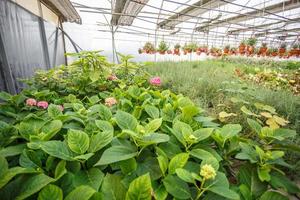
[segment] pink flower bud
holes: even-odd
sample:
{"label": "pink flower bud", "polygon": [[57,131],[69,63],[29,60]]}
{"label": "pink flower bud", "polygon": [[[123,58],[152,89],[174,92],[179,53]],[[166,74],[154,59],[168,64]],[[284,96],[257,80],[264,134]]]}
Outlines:
{"label": "pink flower bud", "polygon": [[48,102],[44,101],[41,101],[37,103],[37,106],[40,108],[47,109],[48,105]]}
{"label": "pink flower bud", "polygon": [[149,82],[151,83],[149,84],[156,86],[160,86],[161,85],[161,81],[160,77],[155,77],[151,78]]}
{"label": "pink flower bud", "polygon": [[35,99],[31,98],[30,98],[26,100],[26,105],[29,106],[36,106],[37,105],[37,101]]}
{"label": "pink flower bud", "polygon": [[116,75],[112,74],[110,75],[109,75],[107,79],[111,81],[116,80],[118,79]]}
{"label": "pink flower bud", "polygon": [[113,106],[113,105],[117,104],[117,100],[113,97],[108,97],[110,98],[106,98],[105,101],[105,105],[109,107]]}
{"label": "pink flower bud", "polygon": [[64,111],[64,109],[63,105],[58,105],[59,110]]}

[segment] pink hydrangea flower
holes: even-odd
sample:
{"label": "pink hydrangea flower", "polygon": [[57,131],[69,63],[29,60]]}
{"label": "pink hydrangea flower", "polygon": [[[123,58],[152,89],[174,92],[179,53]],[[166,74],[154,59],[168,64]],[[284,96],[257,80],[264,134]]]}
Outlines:
{"label": "pink hydrangea flower", "polygon": [[58,105],[59,110],[64,111],[64,109],[63,105]]}
{"label": "pink hydrangea flower", "polygon": [[109,107],[113,106],[113,105],[117,104],[117,100],[113,97],[109,97],[105,99],[105,105]]}
{"label": "pink hydrangea flower", "polygon": [[116,75],[112,74],[110,75],[109,75],[107,79],[111,81],[116,80],[118,79]]}
{"label": "pink hydrangea flower", "polygon": [[156,86],[160,86],[161,85],[161,81],[160,77],[155,77],[151,78],[149,82],[151,83],[149,84]]}
{"label": "pink hydrangea flower", "polygon": [[37,103],[37,106],[40,108],[47,109],[48,105],[48,102],[44,101],[41,101]]}
{"label": "pink hydrangea flower", "polygon": [[26,105],[29,106],[36,106],[37,105],[37,101],[35,99],[31,98],[30,98],[26,100]]}

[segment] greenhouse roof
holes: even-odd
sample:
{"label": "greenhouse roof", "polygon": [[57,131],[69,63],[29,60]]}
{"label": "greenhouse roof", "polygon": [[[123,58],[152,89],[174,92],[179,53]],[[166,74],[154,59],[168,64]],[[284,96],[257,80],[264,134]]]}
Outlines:
{"label": "greenhouse roof", "polygon": [[99,1],[77,0],[71,0],[74,6],[80,14],[82,18],[84,27],[80,27],[80,31],[86,30],[95,38],[99,40],[111,40],[113,35],[115,41],[138,43],[138,46],[142,46],[145,42],[149,41],[157,44],[158,41],[163,40],[171,44],[190,42],[196,42],[200,44],[212,46],[236,45],[242,40],[252,37],[257,37],[258,41],[278,45],[283,41],[291,45],[298,40],[300,32],[300,23],[299,19],[300,13],[300,0],[175,0],[107,0]]}
{"label": "greenhouse roof", "polygon": [[59,0],[61,1],[53,0],[42,0],[42,2],[46,5],[58,15],[61,16],[62,20],[65,22],[75,22],[80,24],[81,22],[81,18],[78,13],[69,0]]}

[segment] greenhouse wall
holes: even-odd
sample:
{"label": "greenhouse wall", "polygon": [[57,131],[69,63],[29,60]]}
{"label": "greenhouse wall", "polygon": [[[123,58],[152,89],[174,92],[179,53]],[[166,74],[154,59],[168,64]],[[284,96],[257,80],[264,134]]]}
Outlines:
{"label": "greenhouse wall", "polygon": [[56,65],[65,64],[65,54],[64,41],[62,32],[59,28],[59,18],[45,6],[36,0],[18,0],[14,1],[6,0],[0,0],[0,79],[0,90],[12,93],[18,93],[25,85],[18,79],[25,79],[31,77],[36,70],[47,70]]}

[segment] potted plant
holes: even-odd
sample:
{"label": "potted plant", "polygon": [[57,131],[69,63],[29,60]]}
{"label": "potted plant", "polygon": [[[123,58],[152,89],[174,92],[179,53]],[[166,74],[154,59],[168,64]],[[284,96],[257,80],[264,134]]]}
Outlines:
{"label": "potted plant", "polygon": [[231,47],[230,52],[230,54],[235,55],[237,54],[237,48],[235,47]]}
{"label": "potted plant", "polygon": [[196,52],[198,47],[199,46],[195,43],[191,42],[189,45],[190,52],[188,53],[195,52]]}
{"label": "potted plant", "polygon": [[138,51],[139,54],[142,54],[143,53],[143,49],[139,48]]}
{"label": "potted plant", "polygon": [[161,41],[159,44],[158,49],[157,49],[160,54],[163,55],[167,52],[165,51],[168,51],[169,47],[165,41]]}
{"label": "potted plant", "polygon": [[224,54],[228,54],[230,49],[230,45],[226,45],[223,51],[224,51]]}
{"label": "potted plant", "polygon": [[148,54],[155,52],[155,48],[153,44],[150,42],[146,42],[143,48],[144,51]]}
{"label": "potted plant", "polygon": [[248,45],[247,47],[247,51],[248,55],[252,55],[254,53],[256,42],[257,44],[257,39],[255,38],[249,38],[247,41],[247,45]]}
{"label": "potted plant", "polygon": [[259,52],[261,51],[257,48],[254,49],[254,54],[252,55],[257,55],[259,57],[260,56]]}
{"label": "potted plant", "polygon": [[175,55],[179,55],[180,53],[180,48],[181,46],[178,42],[174,47],[174,53]]}
{"label": "potted plant", "polygon": [[264,56],[266,56],[267,50],[268,50],[267,45],[267,43],[262,43],[262,45],[259,50],[259,53],[257,54]]}
{"label": "potted plant", "polygon": [[289,53],[289,56],[295,56],[299,57],[300,53],[300,45],[298,44],[294,44],[292,47],[292,48]]}
{"label": "potted plant", "polygon": [[280,57],[282,57],[286,51],[286,43],[282,43],[280,46],[280,47],[278,51]]}
{"label": "potted plant", "polygon": [[214,56],[218,56],[219,54],[219,49],[215,47],[212,47],[210,50],[211,55]]}
{"label": "potted plant", "polygon": [[268,55],[274,57],[278,55],[278,51],[277,48],[271,48],[269,49],[268,50]]}
{"label": "potted plant", "polygon": [[182,49],[184,53],[185,56],[189,51],[190,53],[190,48],[188,44],[186,42],[183,47],[182,48]]}
{"label": "potted plant", "polygon": [[242,40],[239,46],[239,53],[242,55],[246,54],[245,53],[245,49],[246,47],[244,39],[243,42]]}

